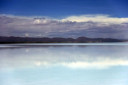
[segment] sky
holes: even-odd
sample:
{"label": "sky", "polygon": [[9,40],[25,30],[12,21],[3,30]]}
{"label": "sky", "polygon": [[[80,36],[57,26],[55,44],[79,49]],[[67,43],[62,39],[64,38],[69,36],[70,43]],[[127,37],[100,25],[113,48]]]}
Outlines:
{"label": "sky", "polygon": [[128,10],[127,0],[0,0],[0,36],[20,36],[41,37],[71,37],[75,38],[77,37],[84,36],[94,38],[100,37],[105,38],[113,38],[124,39],[128,39],[128,13],[127,8]]}

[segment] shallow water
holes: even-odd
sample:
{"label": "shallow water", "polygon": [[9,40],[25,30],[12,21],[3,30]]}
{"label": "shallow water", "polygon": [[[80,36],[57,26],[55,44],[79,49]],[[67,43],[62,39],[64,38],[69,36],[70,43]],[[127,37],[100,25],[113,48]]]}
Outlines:
{"label": "shallow water", "polygon": [[6,44],[0,45],[0,85],[128,85],[128,44],[126,43],[94,43],[90,44],[90,43],[85,44],[81,43],[77,44],[76,43],[72,44],[71,43],[67,44],[63,43],[64,44],[59,44],[56,43],[52,44]]}

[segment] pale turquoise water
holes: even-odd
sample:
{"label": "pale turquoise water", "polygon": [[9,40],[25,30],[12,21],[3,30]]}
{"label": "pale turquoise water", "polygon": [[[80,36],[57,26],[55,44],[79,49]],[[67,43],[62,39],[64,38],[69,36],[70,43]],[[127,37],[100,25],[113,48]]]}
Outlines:
{"label": "pale turquoise water", "polygon": [[66,44],[60,44],[54,43],[56,44],[26,44],[0,45],[0,85],[128,85],[128,44],[126,43],[112,43],[97,44],[99,43],[93,44],[89,44],[91,43],[85,44],[75,44],[77,43],[71,44],[72,43]]}

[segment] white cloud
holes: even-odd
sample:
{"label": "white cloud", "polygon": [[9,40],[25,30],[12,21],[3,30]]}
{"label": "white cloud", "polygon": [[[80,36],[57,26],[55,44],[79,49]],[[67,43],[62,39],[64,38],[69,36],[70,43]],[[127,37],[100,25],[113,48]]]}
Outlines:
{"label": "white cloud", "polygon": [[107,38],[105,37],[114,38],[122,38],[127,39],[128,37],[128,18],[117,18],[104,15],[90,15],[74,16],[70,16],[66,18],[60,19],[55,19],[47,17],[38,17],[40,18],[34,17],[17,16],[9,15],[0,15],[0,36],[24,36],[26,32],[27,34],[28,32],[29,36],[35,36],[42,35],[42,37],[70,37],[72,36],[77,37],[81,36],[94,37],[102,37]]}
{"label": "white cloud", "polygon": [[84,15],[80,16],[70,16],[64,19],[62,19],[62,21],[66,21],[79,22],[87,22],[91,21],[94,22],[107,23],[119,24],[124,23],[128,23],[128,18],[122,18],[112,17],[105,15]]}

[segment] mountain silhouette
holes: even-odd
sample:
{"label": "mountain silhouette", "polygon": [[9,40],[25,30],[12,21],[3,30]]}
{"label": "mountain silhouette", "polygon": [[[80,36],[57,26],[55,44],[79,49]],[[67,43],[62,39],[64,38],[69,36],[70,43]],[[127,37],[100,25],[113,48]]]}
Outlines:
{"label": "mountain silhouette", "polygon": [[95,38],[81,37],[75,38],[77,39],[72,38],[68,38],[56,37],[52,38],[46,37],[39,38],[31,37],[18,37],[12,36],[8,37],[4,36],[0,36],[0,42],[1,44],[4,43],[2,44],[7,43],[95,43],[99,42],[97,43],[102,42],[124,42],[125,40],[116,39],[110,38]]}

